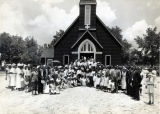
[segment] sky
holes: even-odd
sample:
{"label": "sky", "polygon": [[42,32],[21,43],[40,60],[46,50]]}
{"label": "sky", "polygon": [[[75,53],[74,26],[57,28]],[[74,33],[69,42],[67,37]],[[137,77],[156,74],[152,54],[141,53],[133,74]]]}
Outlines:
{"label": "sky", "polygon": [[[12,35],[19,35],[25,37],[29,36],[33,36],[37,40],[38,44],[42,45],[45,43],[49,43],[53,40],[53,36],[59,29],[66,30],[67,28],[74,20],[79,14],[79,0],[0,0],[0,33],[4,32],[8,32]],[[160,32],[160,0],[97,0],[97,14],[106,25],[111,27],[118,26],[122,29],[122,34],[124,38],[128,40],[128,42],[132,43],[133,47],[138,47],[133,39],[137,36],[143,36],[146,32],[147,27],[157,27]]]}

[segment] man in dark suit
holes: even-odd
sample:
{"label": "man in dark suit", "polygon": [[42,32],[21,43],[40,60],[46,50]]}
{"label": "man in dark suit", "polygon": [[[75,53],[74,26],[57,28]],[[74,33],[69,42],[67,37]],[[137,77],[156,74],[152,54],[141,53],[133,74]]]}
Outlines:
{"label": "man in dark suit", "polygon": [[133,93],[133,98],[136,100],[140,100],[140,90],[142,78],[140,74],[141,72],[139,67],[136,67],[133,77],[133,82],[132,80],[134,95]]}

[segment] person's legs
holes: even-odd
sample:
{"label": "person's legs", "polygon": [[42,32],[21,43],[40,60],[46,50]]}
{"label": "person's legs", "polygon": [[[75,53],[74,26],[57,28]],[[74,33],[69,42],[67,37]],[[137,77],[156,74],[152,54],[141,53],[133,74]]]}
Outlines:
{"label": "person's legs", "polygon": [[154,104],[154,93],[151,94],[152,102],[150,103]]}
{"label": "person's legs", "polygon": [[151,104],[151,95],[152,94],[148,93],[149,97],[149,103],[147,104]]}
{"label": "person's legs", "polygon": [[115,91],[117,94],[118,90],[118,82],[119,81],[115,80]]}

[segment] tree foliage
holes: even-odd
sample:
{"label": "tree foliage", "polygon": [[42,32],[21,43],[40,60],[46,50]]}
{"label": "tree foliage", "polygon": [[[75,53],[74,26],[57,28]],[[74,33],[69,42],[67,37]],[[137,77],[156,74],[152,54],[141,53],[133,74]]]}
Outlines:
{"label": "tree foliage", "polygon": [[60,30],[55,33],[57,34],[53,36],[53,39],[51,43],[48,47],[53,47],[54,45],[64,34],[65,33],[64,30]]}
{"label": "tree foliage", "polygon": [[127,40],[123,38],[122,33],[121,27],[120,29],[118,26],[117,26],[110,28],[108,26],[109,31],[115,36],[115,39],[116,37],[118,41],[123,45],[122,50],[122,61],[123,63],[127,63],[129,61],[129,57],[130,49],[132,46]]}
{"label": "tree foliage", "polygon": [[143,37],[137,36],[137,38],[135,38],[136,43],[137,43],[139,48],[141,48],[141,55],[142,55],[140,59],[142,59],[142,62],[145,64],[150,63],[152,65],[156,65],[154,64],[159,63],[159,50],[160,36],[160,32],[158,32],[156,27],[152,28],[148,28],[146,31],[146,34],[143,35]]}
{"label": "tree foliage", "polygon": [[0,53],[2,53],[1,61],[2,60],[7,60],[5,61],[12,63],[12,62],[19,63],[17,62],[30,63],[35,64],[39,63],[40,59],[41,53],[39,46],[36,41],[35,41],[33,37],[27,37],[24,39],[20,36],[13,36],[7,33],[4,33],[0,34]]}

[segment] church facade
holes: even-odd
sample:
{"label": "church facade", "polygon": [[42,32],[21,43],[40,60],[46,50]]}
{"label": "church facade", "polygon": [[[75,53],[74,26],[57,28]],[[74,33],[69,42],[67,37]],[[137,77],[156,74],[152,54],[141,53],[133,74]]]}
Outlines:
{"label": "church facade", "polygon": [[103,63],[105,65],[117,65],[121,64],[121,59],[122,45],[107,28],[106,26],[96,14],[96,8],[97,4],[96,0],[80,0],[79,6],[80,10],[79,16],[75,19],[75,20],[65,32],[63,36],[54,44],[54,60],[58,60],[62,63],[64,64],[68,64],[71,62],[75,61],[76,59],[87,58],[93,58],[96,60],[95,61]]}

